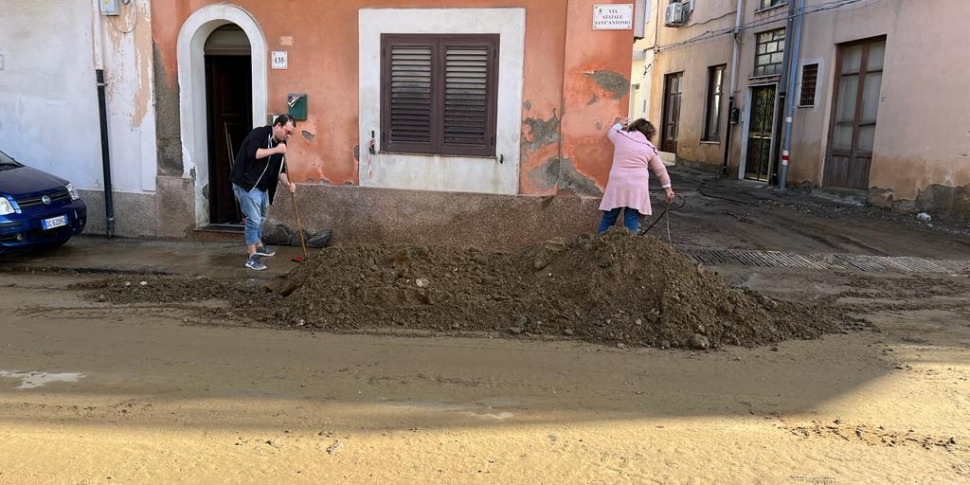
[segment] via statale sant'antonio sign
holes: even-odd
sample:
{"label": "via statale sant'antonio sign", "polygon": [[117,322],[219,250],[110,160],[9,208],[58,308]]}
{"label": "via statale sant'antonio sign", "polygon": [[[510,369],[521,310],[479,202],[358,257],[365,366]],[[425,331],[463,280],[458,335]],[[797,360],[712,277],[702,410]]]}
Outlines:
{"label": "via statale sant'antonio sign", "polygon": [[595,4],[594,8],[593,30],[631,30],[633,27],[633,4]]}

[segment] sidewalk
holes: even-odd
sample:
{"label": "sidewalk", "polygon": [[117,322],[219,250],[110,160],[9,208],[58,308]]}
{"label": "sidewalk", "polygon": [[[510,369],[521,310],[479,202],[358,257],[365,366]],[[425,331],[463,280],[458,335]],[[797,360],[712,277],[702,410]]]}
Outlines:
{"label": "sidewalk", "polygon": [[[656,226],[652,234],[684,250],[717,251],[724,253],[777,251],[792,255],[853,255],[861,257],[903,257],[962,262],[970,260],[970,238],[958,228],[920,223],[912,217],[869,207],[860,207],[850,201],[794,191],[781,191],[758,183],[718,178],[710,174],[677,168],[671,168],[675,191],[687,197],[687,205]],[[0,272],[13,270],[44,271],[66,270],[86,273],[151,273],[217,277],[267,279],[286,273],[298,265],[291,258],[303,255],[300,247],[273,247],[277,256],[263,259],[269,268],[258,273],[244,268],[246,253],[240,237],[240,242],[215,242],[113,238],[89,235],[76,237],[61,248],[22,255],[0,256]],[[589,220],[589,229],[595,227],[595,220]],[[545,222],[556,224],[554,219]]]}
{"label": "sidewalk", "polygon": [[72,271],[84,273],[141,273],[174,274],[185,276],[204,276],[220,278],[253,278],[268,279],[286,273],[298,265],[292,258],[303,255],[300,247],[272,247],[277,253],[275,257],[262,258],[268,269],[264,271],[254,271],[245,268],[246,250],[241,242],[237,244],[227,243],[117,238],[108,239],[100,236],[76,236],[60,248],[23,254],[0,256],[0,272],[16,270],[53,271]]}

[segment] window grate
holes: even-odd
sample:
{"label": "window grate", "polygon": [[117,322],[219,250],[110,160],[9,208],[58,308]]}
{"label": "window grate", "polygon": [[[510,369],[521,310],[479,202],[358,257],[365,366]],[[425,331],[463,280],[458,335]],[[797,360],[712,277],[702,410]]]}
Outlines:
{"label": "window grate", "polygon": [[802,71],[802,78],[799,102],[799,106],[804,107],[810,107],[815,105],[818,71],[818,64],[808,64],[803,66]]}

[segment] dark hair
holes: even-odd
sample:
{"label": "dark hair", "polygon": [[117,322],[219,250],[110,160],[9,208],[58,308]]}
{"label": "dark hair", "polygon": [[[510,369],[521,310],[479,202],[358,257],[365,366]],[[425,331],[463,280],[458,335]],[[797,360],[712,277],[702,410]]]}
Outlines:
{"label": "dark hair", "polygon": [[287,114],[280,114],[275,120],[273,124],[275,126],[285,126],[288,122],[292,122],[295,127],[295,119],[291,115]]}
{"label": "dark hair", "polygon": [[627,126],[626,131],[630,132],[637,131],[643,134],[648,140],[652,140],[656,132],[656,130],[652,123],[645,119],[641,118],[632,122]]}

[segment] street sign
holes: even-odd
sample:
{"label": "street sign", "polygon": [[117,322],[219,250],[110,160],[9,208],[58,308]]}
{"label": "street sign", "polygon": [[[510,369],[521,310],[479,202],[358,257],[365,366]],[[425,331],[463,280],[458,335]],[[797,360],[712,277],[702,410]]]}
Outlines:
{"label": "street sign", "polygon": [[594,8],[593,30],[631,30],[633,27],[633,4],[595,4]]}

